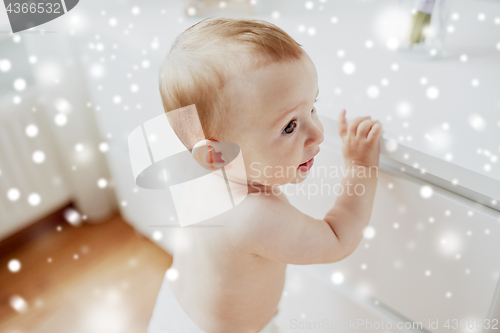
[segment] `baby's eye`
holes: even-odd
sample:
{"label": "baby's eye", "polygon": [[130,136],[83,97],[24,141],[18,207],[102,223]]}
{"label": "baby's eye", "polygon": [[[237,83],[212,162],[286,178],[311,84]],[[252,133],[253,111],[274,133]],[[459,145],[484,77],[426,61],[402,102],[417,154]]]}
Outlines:
{"label": "baby's eye", "polygon": [[[282,132],[282,134],[289,134],[293,133],[296,126],[297,126],[296,121],[295,119],[291,121],[290,122],[287,126]],[[312,114],[315,110],[315,106],[313,106],[312,110],[311,108],[311,112]],[[314,102],[315,104],[318,100],[318,97]]]}
{"label": "baby's eye", "polygon": [[296,120],[292,120],[282,132],[282,134],[289,134],[293,133],[294,130],[296,126]]}

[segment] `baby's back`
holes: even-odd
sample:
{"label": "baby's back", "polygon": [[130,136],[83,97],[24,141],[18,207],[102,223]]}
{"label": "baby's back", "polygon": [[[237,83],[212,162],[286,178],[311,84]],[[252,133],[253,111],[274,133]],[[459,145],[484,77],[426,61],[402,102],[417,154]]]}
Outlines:
{"label": "baby's back", "polygon": [[260,198],[248,196],[245,201],[230,211],[208,220],[179,230],[172,268],[178,270],[178,278],[170,282],[171,289],[192,320],[203,330],[208,333],[259,332],[277,312],[277,307],[282,294],[285,278],[286,264],[268,259],[245,251],[239,243],[239,235],[245,232],[246,224],[265,213],[258,210]]}

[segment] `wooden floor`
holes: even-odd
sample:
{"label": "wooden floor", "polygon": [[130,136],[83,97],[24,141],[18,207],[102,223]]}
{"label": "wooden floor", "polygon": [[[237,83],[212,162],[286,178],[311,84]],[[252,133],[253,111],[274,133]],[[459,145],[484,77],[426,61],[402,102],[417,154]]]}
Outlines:
{"label": "wooden floor", "polygon": [[[117,215],[110,220],[96,225],[86,223],[76,228],[64,221],[61,213],[56,217],[61,220],[43,234],[21,246],[0,254],[0,333],[140,333],[145,332],[165,273],[173,260],[170,256],[151,241],[140,235]],[[8,263],[12,258],[21,261],[21,269],[15,274],[8,269]],[[56,224],[62,227],[59,232]]]}

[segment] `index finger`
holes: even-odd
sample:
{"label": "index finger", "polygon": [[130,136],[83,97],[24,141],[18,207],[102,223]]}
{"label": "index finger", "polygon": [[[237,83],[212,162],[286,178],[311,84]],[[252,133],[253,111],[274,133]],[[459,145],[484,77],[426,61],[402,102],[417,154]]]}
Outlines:
{"label": "index finger", "polygon": [[343,112],[342,110],[338,116],[337,125],[338,123],[338,131],[340,136],[342,137],[346,135],[347,131],[347,123],[345,115],[346,111],[344,108]]}

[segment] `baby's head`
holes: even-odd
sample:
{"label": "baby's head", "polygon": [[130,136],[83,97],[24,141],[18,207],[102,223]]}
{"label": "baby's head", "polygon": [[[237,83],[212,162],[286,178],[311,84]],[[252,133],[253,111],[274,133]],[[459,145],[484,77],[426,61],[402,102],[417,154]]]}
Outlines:
{"label": "baby's head", "polygon": [[[176,38],[160,70],[159,83],[163,105],[166,112],[195,104],[205,137],[210,140],[235,143],[241,148],[249,184],[278,185],[301,182],[307,175],[299,165],[309,160],[319,152],[319,145],[323,140],[323,128],[313,104],[318,94],[318,79],[314,64],[300,45],[281,29],[270,23],[261,20],[230,18],[210,18],[193,25]],[[221,154],[213,153],[200,159],[200,163],[209,163],[215,159],[224,159],[224,150]]]}

